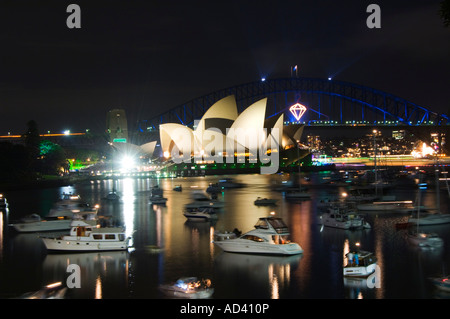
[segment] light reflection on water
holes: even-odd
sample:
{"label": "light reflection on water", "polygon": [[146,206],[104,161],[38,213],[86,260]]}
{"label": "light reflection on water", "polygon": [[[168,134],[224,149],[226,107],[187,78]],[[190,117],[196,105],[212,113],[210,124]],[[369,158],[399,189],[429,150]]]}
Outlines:
{"label": "light reflection on water", "polygon": [[[215,289],[214,298],[433,298],[434,291],[427,280],[428,276],[448,271],[449,259],[448,249],[450,224],[432,228],[446,240],[442,251],[420,251],[408,245],[404,238],[405,230],[395,230],[395,224],[407,220],[403,214],[369,213],[367,217],[372,226],[370,230],[350,231],[321,227],[317,224],[318,210],[315,204],[320,200],[341,193],[344,187],[313,186],[328,176],[324,173],[315,173],[306,184],[310,184],[311,200],[300,202],[285,201],[281,192],[272,191],[269,186],[286,176],[242,175],[233,177],[247,185],[242,188],[222,190],[217,199],[225,203],[216,222],[188,222],[182,214],[184,205],[191,201],[190,192],[194,189],[206,189],[211,182],[217,182],[220,177],[200,177],[156,180],[127,178],[115,181],[93,181],[89,183],[53,189],[6,193],[10,206],[8,217],[2,212],[3,231],[0,235],[0,297],[16,296],[56,281],[65,281],[67,265],[74,263],[82,267],[82,288],[69,290],[68,296],[72,298],[161,298],[157,288],[159,284],[170,282],[186,275],[212,279]],[[132,236],[133,249],[128,252],[111,252],[72,254],[47,254],[37,234],[16,234],[7,228],[7,220],[16,219],[37,208],[44,209],[50,200],[56,201],[63,192],[78,193],[91,204],[102,203],[99,214],[110,218],[126,227],[127,235]],[[290,226],[292,240],[299,243],[304,250],[304,254],[287,257],[261,256],[224,253],[212,243],[214,231],[239,229],[244,232],[251,230],[259,217],[266,216],[273,210]],[[345,255],[356,243],[360,242],[363,249],[375,252],[379,262],[381,288],[369,288],[365,279],[344,279],[341,274]],[[162,187],[168,200],[166,206],[153,205],[149,203],[150,189],[156,185]],[[258,196],[278,199],[277,206],[256,206],[252,203]],[[108,202],[103,199],[114,187],[120,196],[119,202]],[[435,199],[433,191],[423,194],[425,203],[432,203]],[[398,189],[399,196],[411,197],[411,189]],[[31,195],[36,201],[23,202],[24,195]],[[174,192],[173,187],[182,184],[183,192]],[[447,198],[441,194],[441,202],[448,207]]]}

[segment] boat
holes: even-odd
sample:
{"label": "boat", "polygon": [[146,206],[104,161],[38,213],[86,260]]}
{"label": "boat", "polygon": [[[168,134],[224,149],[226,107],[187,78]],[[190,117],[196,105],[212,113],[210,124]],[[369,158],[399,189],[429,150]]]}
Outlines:
{"label": "boat", "polygon": [[443,240],[435,233],[428,233],[416,231],[414,232],[410,232],[406,233],[406,237],[409,242],[414,245],[423,248],[439,248],[443,246]]}
{"label": "boat", "polygon": [[450,292],[450,276],[443,276],[441,277],[433,277],[429,278],[431,282],[434,286],[440,290],[447,292]]}
{"label": "boat", "polygon": [[272,216],[259,218],[258,222],[255,224],[254,229],[238,237],[224,240],[214,240],[213,243],[226,252],[253,254],[284,255],[291,255],[303,253],[303,249],[296,243],[291,242],[289,239],[290,234],[288,228],[281,218]]}
{"label": "boat", "polygon": [[[436,179],[435,177],[436,189],[436,212],[431,213],[431,209],[429,212],[421,212],[419,208],[416,215],[410,216],[408,222],[419,226],[434,225],[446,224],[450,223],[450,214],[446,213],[442,213],[440,210],[440,196],[438,172],[435,168],[435,173]],[[420,184],[421,179],[419,179]],[[419,198],[420,201],[420,195]]]}
{"label": "boat", "polygon": [[130,237],[127,237],[123,228],[115,227],[96,227],[82,220],[73,220],[71,226],[70,234],[57,237],[41,237],[48,251],[61,251],[68,252],[73,251],[80,252],[103,251],[111,251],[124,250],[128,249]]}
{"label": "boat", "polygon": [[225,178],[220,180],[219,179],[218,186],[223,189],[232,188],[240,188],[244,186],[244,184],[239,182],[234,181],[232,178]]}
{"label": "boat", "polygon": [[193,202],[188,203],[185,205],[185,209],[190,210],[190,209],[209,208],[219,209],[224,207],[224,203],[215,199],[211,199],[205,192],[201,191],[194,191],[191,193],[191,197],[193,200]]}
{"label": "boat", "polygon": [[82,200],[80,195],[76,194],[68,193],[63,193],[63,194],[60,200],[54,203],[53,207],[50,210],[48,216],[58,216],[66,212],[70,212],[74,213],[75,212],[86,211],[92,209],[89,203]]}
{"label": "boat", "polygon": [[116,201],[120,199],[120,196],[115,192],[113,191],[109,193],[108,194],[105,198],[105,200]]}
{"label": "boat", "polygon": [[209,298],[214,294],[214,289],[211,284],[211,279],[204,279],[200,280],[196,277],[184,277],[179,279],[175,283],[159,285],[159,289],[165,296],[173,298],[194,299],[200,299]]}
{"label": "boat", "polygon": [[188,220],[193,221],[205,221],[214,220],[218,218],[217,214],[213,208],[212,207],[208,207],[206,208],[199,208],[191,210],[186,210],[183,214]]}
{"label": "boat", "polygon": [[66,211],[56,216],[54,215],[50,215],[44,218],[39,215],[34,213],[26,216],[22,218],[18,221],[10,224],[16,231],[21,233],[40,232],[57,231],[70,230],[72,221],[77,220],[83,220],[87,223],[94,226],[97,224],[97,210],[88,210],[74,213],[70,211]]}
{"label": "boat", "polygon": [[219,241],[231,239],[234,239],[241,235],[241,232],[236,229],[232,231],[214,231],[214,239],[215,241]]}
{"label": "boat", "polygon": [[391,211],[395,212],[408,213],[414,210],[413,201],[409,200],[395,200],[395,197],[389,196],[384,196],[379,200],[366,203],[360,203],[356,206],[358,210],[367,211]]}
{"label": "boat", "polygon": [[348,230],[363,229],[370,229],[371,227],[369,223],[365,221],[364,217],[356,213],[356,212],[348,210],[344,207],[337,206],[329,208],[327,212],[323,213],[319,218],[319,223],[324,226],[342,229]]}
{"label": "boat", "polygon": [[8,207],[8,203],[6,198],[5,198],[3,194],[0,193],[0,209],[6,209]]}
{"label": "boat", "polygon": [[450,223],[450,214],[436,213],[432,213],[420,212],[420,218],[418,214],[414,215],[411,216],[408,220],[409,223],[416,225],[424,226],[429,225],[434,225],[445,224]]}
{"label": "boat", "polygon": [[354,187],[350,189],[346,198],[350,201],[361,202],[369,202],[377,200],[379,197],[375,192],[374,188],[372,187],[367,187],[361,186],[359,187]]}
{"label": "boat", "polygon": [[173,189],[174,191],[178,191],[181,192],[182,190],[182,185],[176,185]]}
{"label": "boat", "polygon": [[345,255],[347,260],[347,264],[343,268],[343,273],[344,277],[367,277],[374,273],[376,269],[377,263],[377,259],[372,252],[364,251],[359,251],[357,252],[350,252]]}
{"label": "boat", "polygon": [[276,199],[272,199],[257,197],[257,198],[254,202],[255,205],[276,205],[277,200]]}
{"label": "boat", "polygon": [[10,226],[14,228],[15,231],[20,232],[34,232],[55,231],[66,230],[70,229],[72,220],[72,215],[66,216],[50,217],[44,220],[39,214],[33,214],[22,217],[19,221],[11,223]]}
{"label": "boat", "polygon": [[154,195],[150,196],[149,200],[152,204],[159,205],[165,205],[167,201],[167,198],[166,198],[161,195]]}

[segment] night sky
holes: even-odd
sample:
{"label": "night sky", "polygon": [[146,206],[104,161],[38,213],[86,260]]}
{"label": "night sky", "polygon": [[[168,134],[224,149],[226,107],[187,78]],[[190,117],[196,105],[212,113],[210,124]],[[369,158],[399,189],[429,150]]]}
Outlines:
{"label": "night sky", "polygon": [[[355,1],[324,0],[312,1],[99,1],[2,1],[0,7],[0,134],[20,134],[26,130],[26,123],[32,119],[36,121],[41,132],[83,131],[88,128],[99,133],[105,129],[107,111],[116,108],[125,108],[130,124],[140,119],[146,119],[193,99],[220,89],[258,80],[263,76],[270,78],[290,77],[290,66],[298,65],[301,77],[328,78],[364,85],[390,93],[440,113],[450,114],[450,28],[445,28],[438,14],[440,1],[425,0]],[[69,29],[66,24],[67,5],[77,3],[81,9],[81,29]],[[381,29],[368,29],[366,8],[372,2],[381,7]]]}

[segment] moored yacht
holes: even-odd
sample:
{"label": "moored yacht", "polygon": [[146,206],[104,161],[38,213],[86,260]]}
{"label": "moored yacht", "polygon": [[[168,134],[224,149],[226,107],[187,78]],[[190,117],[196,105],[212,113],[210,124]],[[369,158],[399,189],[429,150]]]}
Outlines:
{"label": "moored yacht", "polygon": [[343,268],[343,275],[350,277],[367,277],[376,271],[377,259],[372,252],[363,251],[351,252],[346,254],[345,256],[347,259],[347,264]]}
{"label": "moored yacht", "polygon": [[83,252],[92,251],[102,251],[125,250],[129,248],[129,237],[126,236],[124,229],[116,227],[97,227],[89,224],[81,220],[74,220],[71,225],[70,234],[58,237],[41,237],[46,247],[50,251],[72,251]]}
{"label": "moored yacht", "polygon": [[214,209],[212,207],[208,207],[206,208],[200,208],[188,210],[186,210],[183,214],[188,220],[195,221],[205,221],[214,220],[218,218],[218,216]]}
{"label": "moored yacht", "polygon": [[417,231],[415,232],[411,232],[406,234],[406,237],[409,242],[414,245],[423,248],[439,248],[443,246],[443,239],[439,237],[436,233],[429,233]]}
{"label": "moored yacht", "polygon": [[450,214],[436,213],[434,213],[420,212],[420,215],[416,214],[410,217],[408,221],[408,222],[412,224],[424,226],[427,225],[434,225],[445,224],[450,223]]}
{"label": "moored yacht", "polygon": [[348,230],[361,229],[370,229],[371,227],[369,223],[365,221],[364,217],[352,211],[348,211],[344,208],[338,206],[329,208],[327,212],[323,213],[319,218],[319,223],[325,226],[342,229]]}
{"label": "moored yacht", "polygon": [[254,229],[236,238],[222,240],[218,241],[215,240],[212,242],[226,252],[254,254],[283,255],[289,255],[300,254],[304,251],[297,243],[293,243],[289,239],[290,234],[288,228],[281,218],[271,216],[271,217],[261,217],[256,224]]}
{"label": "moored yacht", "polygon": [[74,220],[83,220],[87,223],[94,226],[97,224],[97,212],[98,206],[96,206],[94,210],[89,210],[77,212],[66,211],[61,213],[57,215],[50,215],[43,218],[39,215],[34,213],[35,214],[28,215],[22,218],[18,221],[10,224],[16,231],[22,233],[56,231],[60,231],[67,230],[71,229],[71,225]]}
{"label": "moored yacht", "polygon": [[214,292],[214,288],[212,287],[210,279],[206,279],[198,280],[197,277],[185,277],[178,279],[175,283],[167,284],[163,284],[159,286],[159,289],[165,296],[173,298],[193,299],[197,299],[210,298]]}

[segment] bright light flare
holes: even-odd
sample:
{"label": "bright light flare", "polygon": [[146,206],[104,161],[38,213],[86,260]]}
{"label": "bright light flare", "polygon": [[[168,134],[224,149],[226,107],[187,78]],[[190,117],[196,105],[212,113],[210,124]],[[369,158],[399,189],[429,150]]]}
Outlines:
{"label": "bright light flare", "polygon": [[133,169],[136,165],[135,160],[134,158],[128,155],[126,155],[122,157],[120,161],[120,165],[122,170],[129,170]]}

